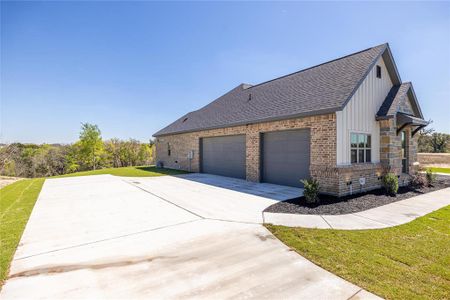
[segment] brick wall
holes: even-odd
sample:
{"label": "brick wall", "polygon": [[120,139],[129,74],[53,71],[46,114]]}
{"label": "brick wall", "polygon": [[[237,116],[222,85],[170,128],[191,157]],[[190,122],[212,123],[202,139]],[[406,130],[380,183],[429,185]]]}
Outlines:
{"label": "brick wall", "polygon": [[[324,166],[312,168],[311,173],[312,177],[321,179],[321,192],[333,195],[342,196],[375,189],[381,187],[381,177],[383,173],[383,169],[380,163],[364,163],[360,164],[355,164],[342,166],[326,167]],[[361,177],[364,181],[360,181]]]}
{"label": "brick wall", "polygon": [[[336,121],[335,114],[323,115],[261,123],[217,129],[163,136],[156,139],[156,161],[162,161],[165,167],[170,168],[188,170],[195,172],[199,172],[199,154],[200,138],[207,137],[242,134],[246,134],[246,154],[247,158],[246,171],[247,180],[256,182],[260,180],[260,134],[264,132],[293,129],[298,129],[309,128],[311,133],[311,169],[328,166],[333,167],[336,163]],[[192,160],[188,160],[188,154],[190,150],[194,150],[194,156]],[[326,178],[318,175],[318,179],[326,186],[327,185]],[[171,155],[168,155],[168,145],[170,145]]]}
{"label": "brick wall", "polygon": [[[395,120],[391,119],[380,121],[380,164],[360,164],[344,166],[336,166],[336,114],[323,115],[254,124],[164,136],[157,138],[156,143],[156,161],[162,161],[167,168],[181,169],[199,173],[199,154],[200,138],[207,137],[242,134],[246,134],[246,180],[257,182],[260,180],[260,133],[281,130],[309,128],[311,133],[310,174],[320,182],[321,192],[341,196],[351,192],[355,193],[381,187],[380,177],[387,171],[391,171],[397,174],[401,175],[401,137],[397,136]],[[412,172],[416,159],[417,139],[409,139],[410,171]],[[195,151],[192,161],[188,159],[188,154],[191,150]],[[365,178],[365,184],[361,186],[359,178]],[[170,145],[171,155],[168,155],[168,145]]]}
{"label": "brick wall", "polygon": [[[359,164],[350,166],[342,167],[338,169],[338,177],[343,179],[339,183],[339,195],[349,195],[347,194],[362,192],[381,187],[381,177],[383,173],[383,169],[380,163],[371,163],[369,164]],[[364,180],[363,182],[359,182],[362,177]],[[348,185],[348,181],[352,183],[351,185]]]}

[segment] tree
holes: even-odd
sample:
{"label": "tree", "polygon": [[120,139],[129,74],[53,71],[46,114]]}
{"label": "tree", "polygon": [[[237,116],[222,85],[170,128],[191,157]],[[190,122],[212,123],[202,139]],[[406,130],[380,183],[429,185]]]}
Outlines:
{"label": "tree", "polygon": [[418,134],[418,152],[423,153],[428,153],[432,152],[431,146],[430,143],[430,139],[431,135],[434,131],[434,129],[430,128],[425,128],[421,130],[420,130]]}
{"label": "tree", "polygon": [[447,145],[450,139],[450,135],[443,133],[436,133],[436,132],[431,135],[431,139],[430,141],[433,152],[434,153],[442,153],[446,152],[447,148]]}
{"label": "tree", "polygon": [[102,141],[101,132],[98,126],[93,124],[86,123],[82,123],[81,131],[79,136],[80,140],[80,157],[84,164],[89,168],[95,170],[99,162],[102,157],[104,150],[104,146]]}
{"label": "tree", "polygon": [[108,165],[109,165],[115,168],[123,166],[122,165],[120,157],[120,150],[122,143],[123,142],[119,139],[117,138],[113,138],[108,141],[105,142],[105,150],[107,154],[108,161]]}
{"label": "tree", "polygon": [[23,177],[40,177],[58,175],[80,171],[105,167],[118,167],[148,165],[154,163],[154,153],[155,146],[152,140],[147,143],[142,143],[136,139],[122,140],[115,138],[103,142],[98,126],[83,122],[80,133],[80,139],[75,143],[66,145],[56,144],[28,144],[14,143],[0,146],[0,175]]}
{"label": "tree", "polygon": [[80,169],[80,165],[79,160],[80,162],[79,155],[81,146],[79,141],[68,147],[66,156],[65,157],[65,167],[66,173],[72,173],[77,171]]}
{"label": "tree", "polygon": [[154,145],[148,144],[143,144],[145,143],[141,144],[140,155],[141,160],[140,164],[144,165],[148,165],[152,163],[154,159]]}
{"label": "tree", "polygon": [[[418,136],[418,152],[425,153],[441,153],[450,152],[450,135],[445,133],[441,133],[435,132],[434,128],[425,128],[420,130]],[[432,120],[429,120],[430,124],[432,123]]]}

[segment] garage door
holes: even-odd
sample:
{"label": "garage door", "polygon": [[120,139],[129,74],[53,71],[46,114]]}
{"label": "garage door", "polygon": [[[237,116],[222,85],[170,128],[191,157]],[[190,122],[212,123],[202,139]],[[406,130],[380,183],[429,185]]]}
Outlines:
{"label": "garage door", "polygon": [[265,182],[291,186],[302,187],[299,179],[304,179],[309,177],[310,152],[310,134],[309,129],[303,129],[301,130],[292,130],[264,133],[262,136],[262,146],[261,150],[262,160],[262,180]]}
{"label": "garage door", "polygon": [[245,135],[232,135],[234,136],[211,137],[201,139],[201,172],[225,176],[245,179],[246,175],[245,162],[246,157],[245,153]]}

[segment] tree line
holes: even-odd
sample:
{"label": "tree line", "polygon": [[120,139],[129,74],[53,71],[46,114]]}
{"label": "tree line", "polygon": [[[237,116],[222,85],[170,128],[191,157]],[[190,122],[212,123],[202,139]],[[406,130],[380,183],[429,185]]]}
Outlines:
{"label": "tree line", "polygon": [[[66,145],[56,144],[28,144],[16,143],[0,146],[0,175],[20,177],[44,177],[102,168],[147,165],[154,163],[154,143],[150,140],[147,144],[134,139],[124,140],[116,138],[103,141],[99,127],[93,124],[83,123],[81,129],[78,142]],[[418,151],[428,153],[441,153],[450,152],[450,134],[436,132],[432,128],[421,130],[418,140]]]}
{"label": "tree line", "polygon": [[435,132],[434,128],[425,128],[419,132],[418,141],[418,152],[423,153],[450,153],[450,134],[444,133]]}
{"label": "tree line", "polygon": [[83,123],[81,129],[78,141],[72,144],[63,145],[59,144],[30,144],[14,143],[3,145],[0,149],[0,175],[6,176],[25,177],[42,177],[66,174],[81,171],[92,170],[110,167],[120,167],[144,165],[149,165],[154,163],[154,144],[150,139],[149,143],[143,143],[135,139],[123,140],[116,138],[103,141],[99,127],[93,124]]}

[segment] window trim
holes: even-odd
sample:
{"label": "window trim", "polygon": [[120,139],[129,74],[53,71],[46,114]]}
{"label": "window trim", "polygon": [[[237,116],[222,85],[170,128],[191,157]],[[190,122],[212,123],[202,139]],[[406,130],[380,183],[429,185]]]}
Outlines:
{"label": "window trim", "polygon": [[[372,148],[373,142],[372,135],[371,133],[363,132],[359,132],[353,131],[349,133],[349,152],[350,158],[349,160],[351,165],[362,164],[371,164],[373,160],[373,153]],[[358,136],[361,135],[366,135],[364,136],[370,137],[370,146],[368,147],[364,146],[363,148],[359,147],[359,141],[357,144],[356,148],[352,146],[352,135],[354,134]],[[359,153],[362,149],[363,151],[364,160],[363,162],[359,162]],[[356,162],[352,162],[352,150],[356,150]],[[370,159],[371,160],[367,161],[367,150],[371,151],[370,152]]]}
{"label": "window trim", "polygon": [[408,134],[406,130],[402,130],[400,133],[401,147],[401,155],[402,169],[402,173],[404,174],[408,174],[409,172],[409,138]]}

